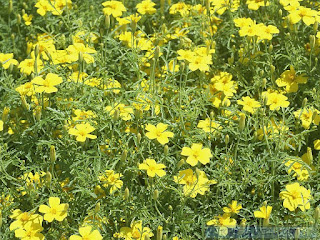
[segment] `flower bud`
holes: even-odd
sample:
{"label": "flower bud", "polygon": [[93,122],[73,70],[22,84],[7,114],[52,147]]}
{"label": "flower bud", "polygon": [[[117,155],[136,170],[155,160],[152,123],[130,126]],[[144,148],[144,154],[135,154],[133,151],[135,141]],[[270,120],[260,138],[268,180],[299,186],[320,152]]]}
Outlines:
{"label": "flower bud", "polygon": [[272,43],[269,47],[269,49],[268,49],[270,53],[273,51],[273,46]]}
{"label": "flower bud", "polygon": [[17,24],[20,25],[21,23],[21,15],[19,14],[17,14]]}
{"label": "flower bud", "polygon": [[139,132],[137,135],[137,144],[140,144],[141,140],[141,134]]}
{"label": "flower bud", "polygon": [[49,171],[45,173],[47,174],[45,176],[46,180],[46,183],[49,184],[51,183],[52,179],[52,175]]}
{"label": "flower bud", "polygon": [[318,23],[316,20],[313,26],[313,30],[314,34],[316,34],[318,30]]}
{"label": "flower bud", "polygon": [[28,111],[30,110],[30,107],[26,100],[24,95],[21,95],[21,100],[23,108]]}
{"label": "flower bud", "polygon": [[173,211],[173,209],[172,205],[169,205],[168,208],[170,211]]}
{"label": "flower bud", "polygon": [[35,109],[35,117],[38,122],[41,120],[42,110],[43,109],[39,106],[38,105]]}
{"label": "flower bud", "polygon": [[2,210],[0,208],[0,229],[2,226]]}
{"label": "flower bud", "polygon": [[177,167],[179,168],[186,162],[184,161],[186,160],[182,159],[178,162]]}
{"label": "flower bud", "polygon": [[300,228],[297,228],[295,231],[294,235],[294,239],[299,239],[300,237]]}
{"label": "flower bud", "polygon": [[156,189],[155,191],[154,189],[153,195],[153,199],[156,201],[158,199],[159,195],[159,191]]}
{"label": "flower bud", "polygon": [[164,154],[167,155],[168,155],[169,150],[168,145],[165,145],[164,148]]}
{"label": "flower bud", "polygon": [[167,240],[167,235],[165,234],[163,234],[162,240]]}
{"label": "flower bud", "polygon": [[246,115],[245,114],[242,114],[240,115],[239,128],[241,132],[245,127],[245,121]]}
{"label": "flower bud", "polygon": [[56,146],[52,145],[50,147],[50,159],[51,163],[54,163],[56,160],[56,152],[55,147]]}
{"label": "flower bud", "polygon": [[234,63],[234,56],[231,56],[231,57],[226,60],[228,60],[228,64],[231,65]]}
{"label": "flower bud", "polygon": [[160,0],[160,10],[161,14],[164,14],[165,2],[165,0]]}
{"label": "flower bud", "polygon": [[157,60],[158,60],[160,53],[160,48],[158,45],[155,49],[154,57],[156,61]]}
{"label": "flower bud", "polygon": [[106,29],[109,29],[110,27],[110,16],[108,15],[106,15],[104,21],[104,22]]}
{"label": "flower bud", "polygon": [[225,137],[225,144],[228,145],[230,139],[228,133]]}
{"label": "flower bud", "polygon": [[120,113],[118,109],[117,108],[114,112],[113,116],[113,120],[116,121],[119,119],[120,115]]}
{"label": "flower bud", "polygon": [[181,62],[180,65],[180,72],[183,73],[185,69],[185,62]]}
{"label": "flower bud", "polygon": [[171,0],[167,0],[169,6],[171,6]]}
{"label": "flower bud", "polygon": [[210,119],[213,120],[214,118],[214,112],[212,110],[210,113]]}
{"label": "flower bud", "polygon": [[145,234],[144,236],[144,240],[150,240],[150,238],[148,234]]}
{"label": "flower bud", "polygon": [[162,240],[163,234],[163,227],[162,226],[158,226],[157,231],[157,240]]}
{"label": "flower bud", "polygon": [[13,10],[13,4],[12,0],[10,0],[9,3],[9,7],[8,11],[9,9],[9,13],[10,15]]}
{"label": "flower bud", "polygon": [[273,65],[271,65],[270,69],[271,67],[271,73],[272,75],[275,71],[275,66]]}
{"label": "flower bud", "polygon": [[267,83],[267,79],[265,78],[263,78],[262,81],[262,88],[264,89],[265,88]]}
{"label": "flower bud", "polygon": [[316,40],[314,35],[310,35],[309,38],[310,43],[310,47],[313,49],[315,46]]}
{"label": "flower bud", "polygon": [[130,194],[129,190],[127,187],[125,190],[124,197],[126,201],[128,201]]}

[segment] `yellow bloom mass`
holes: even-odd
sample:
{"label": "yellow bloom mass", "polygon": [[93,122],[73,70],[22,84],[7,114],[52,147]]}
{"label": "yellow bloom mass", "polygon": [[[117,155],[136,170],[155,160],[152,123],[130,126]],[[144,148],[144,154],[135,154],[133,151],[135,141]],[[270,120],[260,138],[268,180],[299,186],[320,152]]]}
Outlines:
{"label": "yellow bloom mass", "polygon": [[49,73],[44,80],[43,78],[39,76],[34,78],[31,82],[35,85],[35,92],[42,93],[42,92],[49,93],[57,92],[58,90],[55,86],[60,84],[63,82],[62,78],[57,75],[58,74]]}
{"label": "yellow bloom mass", "polygon": [[78,235],[74,235],[70,236],[69,240],[101,240],[103,239],[101,235],[98,230],[92,230],[92,227],[90,226],[84,226],[79,228],[79,232],[80,236]]}

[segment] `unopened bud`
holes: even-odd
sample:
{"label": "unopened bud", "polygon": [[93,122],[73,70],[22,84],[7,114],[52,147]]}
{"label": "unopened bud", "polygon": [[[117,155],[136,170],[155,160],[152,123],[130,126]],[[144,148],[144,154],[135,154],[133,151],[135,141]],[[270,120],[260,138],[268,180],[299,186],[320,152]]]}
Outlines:
{"label": "unopened bud", "polygon": [[38,105],[35,109],[35,117],[38,122],[41,120],[42,110],[43,109],[39,106]]}
{"label": "unopened bud", "polygon": [[2,226],[2,210],[0,208],[0,229]]}
{"label": "unopened bud", "polygon": [[21,23],[21,15],[19,14],[17,14],[17,24],[20,25]]}
{"label": "unopened bud", "polygon": [[313,26],[313,30],[314,34],[316,34],[318,30],[318,23],[316,20]]}
{"label": "unopened bud", "polygon": [[157,240],[162,240],[163,234],[163,227],[162,226],[158,226],[157,231]]}
{"label": "unopened bud", "polygon": [[171,0],[167,0],[169,6],[171,6]]}
{"label": "unopened bud", "polygon": [[27,42],[27,46],[26,51],[27,55],[29,55],[31,51],[33,46],[32,42]]}
{"label": "unopened bud", "polygon": [[185,62],[181,62],[180,65],[180,72],[183,73],[185,69]]}
{"label": "unopened bud", "polygon": [[210,119],[213,120],[214,118],[214,112],[212,110],[210,113]]}
{"label": "unopened bud", "polygon": [[271,67],[271,73],[273,74],[275,71],[275,66],[273,65],[271,65],[270,69]]}
{"label": "unopened bud", "polygon": [[182,159],[178,162],[177,167],[179,168],[186,162],[184,161],[186,160]]}
{"label": "unopened bud", "polygon": [[48,171],[47,173],[46,171],[45,179],[46,177],[46,181],[49,185],[51,183],[52,179],[52,174]]}
{"label": "unopened bud", "polygon": [[164,148],[164,154],[167,155],[168,155],[169,150],[168,145],[165,145]]}
{"label": "unopened bud", "polygon": [[282,17],[283,11],[282,13],[282,9],[281,8],[278,12],[279,16]]}
{"label": "unopened bud", "polygon": [[239,128],[241,132],[245,127],[245,118],[246,118],[245,114],[242,114],[240,115]]}
{"label": "unopened bud", "polygon": [[9,3],[9,13],[10,15],[13,10],[13,4],[12,0],[10,0]]}
{"label": "unopened bud", "polygon": [[167,235],[165,234],[163,234],[163,236],[162,240],[167,240]]}
{"label": "unopened bud", "polygon": [[50,160],[53,164],[56,160],[56,152],[55,147],[56,146],[52,145],[50,147]]}
{"label": "unopened bud", "polygon": [[125,200],[128,200],[130,195],[130,193],[128,188],[126,188],[125,191],[124,196]]}
{"label": "unopened bud", "polygon": [[13,32],[11,35],[11,39],[14,40],[15,40],[15,34]]}
{"label": "unopened bud", "polygon": [[127,150],[124,150],[121,156],[121,161],[124,162],[127,158]]}
{"label": "unopened bud", "polygon": [[225,144],[228,145],[230,138],[229,140],[229,136],[228,133],[225,137]]}
{"label": "unopened bud", "polygon": [[80,66],[81,64],[82,66],[83,60],[84,62],[83,53],[81,52],[79,52],[79,56],[78,57]]}
{"label": "unopened bud", "polygon": [[137,22],[135,21],[131,21],[131,25],[132,33],[134,34],[136,32],[137,26]]}
{"label": "unopened bud", "polygon": [[140,144],[141,140],[141,134],[139,132],[137,135],[137,144]]}
{"label": "unopened bud", "polygon": [[267,83],[267,79],[265,78],[263,78],[262,81],[262,88],[264,89],[265,88]]}
{"label": "unopened bud", "polygon": [[230,56],[232,57],[228,58],[228,64],[231,65],[234,63],[234,56]]}
{"label": "unopened bud", "polygon": [[294,239],[299,239],[300,237],[300,228],[297,228],[295,231],[294,235]]}
{"label": "unopened bud", "polygon": [[173,211],[173,209],[172,205],[169,205],[168,208],[170,211]]}
{"label": "unopened bud", "polygon": [[21,100],[23,108],[28,111],[30,110],[30,107],[26,100],[25,96],[23,95],[21,95]]}
{"label": "unopened bud", "polygon": [[273,50],[273,45],[272,44],[270,45],[268,50],[270,51],[268,52],[272,52]]}
{"label": "unopened bud", "polygon": [[155,191],[154,189],[153,195],[153,199],[156,201],[158,199],[159,195],[159,191],[156,189]]}
{"label": "unopened bud", "polygon": [[313,48],[315,47],[316,40],[314,35],[310,35],[309,38],[310,43],[310,47]]}
{"label": "unopened bud", "polygon": [[105,16],[105,21],[104,21],[106,29],[109,29],[110,27],[110,16],[108,15]]}
{"label": "unopened bud", "polygon": [[308,100],[307,98],[304,98],[302,104],[302,108],[305,108],[306,105]]}
{"label": "unopened bud", "polygon": [[310,147],[307,147],[307,163],[310,167],[312,162],[313,161],[313,157],[312,150]]}
{"label": "unopened bud", "polygon": [[261,78],[264,74],[264,70],[261,70],[259,73],[259,74]]}
{"label": "unopened bud", "polygon": [[2,121],[5,122],[8,120],[9,112],[10,112],[10,108],[9,107],[5,107],[2,114]]}

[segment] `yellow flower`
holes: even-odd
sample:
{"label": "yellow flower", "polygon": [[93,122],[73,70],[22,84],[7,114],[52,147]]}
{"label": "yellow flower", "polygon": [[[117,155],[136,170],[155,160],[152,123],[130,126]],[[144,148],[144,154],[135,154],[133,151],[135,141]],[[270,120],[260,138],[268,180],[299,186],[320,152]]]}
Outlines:
{"label": "yellow flower", "polygon": [[126,240],[144,240],[147,235],[150,239],[153,235],[153,234],[150,228],[142,226],[142,221],[135,221],[129,226],[131,227],[121,227],[120,229],[120,233],[116,234],[119,236],[117,237],[123,238]]}
{"label": "yellow flower", "polygon": [[222,216],[220,215],[211,220],[207,222],[207,225],[213,225],[223,227],[232,228],[236,227],[237,222],[236,221],[235,219],[231,218],[231,214],[229,213],[224,213]]}
{"label": "yellow flower", "polygon": [[72,45],[68,46],[68,48],[66,49],[70,56],[69,57],[72,62],[78,61],[79,59],[79,53],[82,53],[83,59],[86,63],[94,63],[94,58],[91,54],[97,53],[96,52],[96,50],[90,47],[86,46],[82,43],[75,43]]}
{"label": "yellow flower", "polygon": [[272,110],[279,110],[281,106],[282,107],[288,107],[290,103],[286,100],[288,99],[285,95],[278,93],[274,92],[272,93],[267,93],[267,105],[269,105],[271,111]]}
{"label": "yellow flower", "polygon": [[57,92],[59,90],[54,86],[58,85],[63,82],[62,78],[57,75],[58,74],[49,73],[44,80],[43,78],[39,76],[34,78],[31,82],[36,85],[39,85],[35,87],[35,92],[42,93],[42,92],[49,93]]}
{"label": "yellow flower", "polygon": [[208,133],[211,132],[217,131],[216,130],[221,128],[220,124],[216,123],[215,121],[210,119],[211,118],[207,118],[204,120],[200,120],[197,126],[199,128]]}
{"label": "yellow flower", "polygon": [[40,224],[31,222],[27,222],[23,227],[16,230],[15,231],[15,237],[19,238],[23,240],[44,240],[44,235],[40,233],[43,229],[43,228]]}
{"label": "yellow flower", "polygon": [[22,17],[25,22],[25,25],[29,26],[30,24],[31,26],[31,20],[32,22],[33,15],[24,14]]}
{"label": "yellow flower", "polygon": [[294,112],[294,114],[296,118],[301,120],[302,124],[302,125],[305,129],[309,129],[312,122],[313,123],[317,125],[318,125],[320,121],[320,116],[318,115],[319,111],[315,109],[311,108],[305,108],[301,109],[298,109],[298,110]]}
{"label": "yellow flower", "polygon": [[103,7],[104,5],[103,12],[104,14],[109,16],[111,15],[115,18],[119,17],[123,14],[122,13],[126,11],[126,9],[122,2],[118,1],[107,1],[102,3]]}
{"label": "yellow flower", "polygon": [[110,106],[108,106],[104,109],[109,112],[109,115],[113,116],[116,110],[119,111],[119,116],[120,116],[122,120],[127,121],[132,119],[131,113],[132,114],[134,113],[133,108],[124,104],[118,104],[114,107]]}
{"label": "yellow flower", "polygon": [[288,16],[289,19],[292,24],[296,24],[297,23],[302,19],[303,22],[308,26],[315,23],[317,14],[317,11],[311,9],[306,7],[300,6],[299,7],[289,12],[291,13]]}
{"label": "yellow flower", "polygon": [[202,144],[192,144],[191,148],[187,147],[183,147],[181,154],[181,155],[186,156],[188,157],[186,161],[186,162],[192,166],[193,166],[197,165],[198,161],[204,165],[210,162],[210,159],[212,156],[211,152],[209,148],[202,148]]}
{"label": "yellow flower", "polygon": [[0,120],[0,131],[3,131],[3,126],[4,124],[2,120]]}
{"label": "yellow flower", "polygon": [[261,0],[247,0],[246,2],[247,4],[249,9],[252,10],[257,10],[262,6],[269,6],[269,1]]}
{"label": "yellow flower", "polygon": [[232,201],[232,203],[228,205],[230,207],[224,207],[223,210],[225,213],[233,213],[238,214],[240,210],[241,208],[242,210],[242,205],[240,204],[238,205],[237,201]]}
{"label": "yellow flower", "polygon": [[[23,61],[19,63],[18,68],[20,68],[20,72],[29,75],[33,72],[34,72],[35,66],[35,60],[33,59],[26,59]],[[37,70],[40,71],[43,67],[43,63],[41,59],[39,57],[37,60]]]}
{"label": "yellow flower", "polygon": [[26,83],[21,85],[15,89],[21,96],[30,96],[34,95],[35,91],[34,90],[34,84],[33,86],[32,82],[28,82]]}
{"label": "yellow flower", "polygon": [[148,131],[146,134],[147,137],[152,140],[153,139],[157,139],[159,143],[163,145],[169,142],[168,138],[171,137],[175,136],[174,135],[172,132],[166,131],[168,124],[158,123],[157,126],[151,125],[153,124],[148,124],[145,129]]}
{"label": "yellow flower", "polygon": [[75,128],[70,128],[69,130],[69,134],[74,135],[78,138],[75,139],[80,142],[85,142],[86,138],[95,139],[98,137],[95,135],[89,134],[95,130],[94,126],[93,128],[89,123],[85,123],[83,124],[76,124]]}
{"label": "yellow flower", "polygon": [[310,203],[311,195],[310,190],[308,190],[302,186],[301,187],[299,183],[294,183],[290,184],[286,184],[286,190],[281,192],[280,194],[280,198],[284,200],[283,202],[283,206],[291,211],[295,211],[295,209],[299,207],[302,211],[304,211],[310,208]]}
{"label": "yellow flower", "polygon": [[290,66],[290,70],[287,70],[281,74],[280,78],[277,79],[276,82],[279,87],[286,87],[286,92],[290,93],[293,92],[297,92],[298,88],[298,84],[303,84],[307,83],[307,78],[304,74],[300,75],[296,75],[296,73],[293,67],[294,66]]}
{"label": "yellow flower", "polygon": [[0,54],[0,63],[1,63],[3,68],[6,69],[8,69],[9,68],[11,64],[16,65],[20,64],[19,63],[17,60],[13,59],[13,53],[7,53],[9,54],[1,53]]}
{"label": "yellow flower", "polygon": [[271,214],[272,208],[272,206],[267,206],[265,205],[261,207],[259,211],[255,211],[254,214],[255,217],[258,218],[269,219]]}
{"label": "yellow flower", "polygon": [[320,139],[315,140],[314,143],[313,141],[314,145],[315,150],[320,150]]}
{"label": "yellow flower", "polygon": [[174,176],[174,181],[177,183],[182,184],[184,185],[183,190],[185,196],[191,196],[189,197],[194,198],[196,197],[198,193],[202,195],[204,195],[206,191],[209,191],[209,188],[211,184],[213,184],[218,183],[214,180],[208,180],[207,176],[206,176],[205,172],[201,171],[197,169],[195,174],[192,169],[187,169],[185,170],[179,171],[179,172],[178,176]]}
{"label": "yellow flower", "polygon": [[261,104],[257,101],[247,96],[246,97],[242,97],[242,100],[237,100],[237,103],[241,105],[243,105],[243,110],[247,111],[248,112],[253,114],[254,112],[255,114],[256,109],[261,107]]}
{"label": "yellow flower", "polygon": [[54,220],[60,221],[60,222],[64,220],[67,216],[68,204],[60,204],[60,198],[56,197],[50,197],[49,200],[49,206],[45,205],[40,205],[39,210],[39,212],[44,213],[44,220],[51,222]]}
{"label": "yellow flower", "polygon": [[106,187],[104,188],[111,186],[110,189],[110,194],[113,194],[116,190],[120,189],[123,185],[123,181],[119,179],[123,176],[123,175],[119,173],[116,173],[112,170],[105,170],[105,172],[101,175],[99,175],[99,179],[102,183],[103,187]]}
{"label": "yellow flower", "polygon": [[167,173],[162,169],[167,167],[163,164],[157,164],[155,160],[154,159],[150,159],[148,158],[141,164],[139,164],[139,169],[142,170],[147,170],[147,175],[150,177],[155,177],[155,175],[158,175],[160,177],[164,176]]}
{"label": "yellow flower", "polygon": [[15,209],[9,217],[16,220],[12,222],[9,227],[10,231],[12,231],[18,229],[24,228],[24,226],[28,223],[32,223],[41,225],[43,220],[43,218],[41,215],[37,214],[33,214],[33,212],[23,212],[19,209]]}
{"label": "yellow flower", "polygon": [[145,0],[143,1],[136,6],[137,10],[141,15],[148,14],[152,14],[156,12],[156,8],[155,10],[154,6],[157,5],[150,0]]}
{"label": "yellow flower", "polygon": [[93,230],[92,232],[92,227],[90,226],[79,227],[79,234],[82,236],[76,235],[74,235],[70,236],[69,240],[101,240],[103,239],[101,235],[98,230]]}

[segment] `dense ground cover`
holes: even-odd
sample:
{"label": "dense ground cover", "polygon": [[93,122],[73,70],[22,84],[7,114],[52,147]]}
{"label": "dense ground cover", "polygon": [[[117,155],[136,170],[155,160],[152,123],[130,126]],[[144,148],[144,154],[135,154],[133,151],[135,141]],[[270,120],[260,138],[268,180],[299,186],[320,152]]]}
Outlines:
{"label": "dense ground cover", "polygon": [[[234,229],[243,229],[247,226],[280,227],[292,226],[316,228],[320,214],[319,172],[320,154],[320,70],[318,60],[320,49],[320,33],[317,26],[320,21],[320,5],[317,1],[285,0],[235,0],[145,1],[33,0],[11,0],[1,3],[0,16],[0,137],[0,239],[38,240],[43,239],[97,240],[102,239],[174,239],[205,239],[208,227],[217,226],[219,237],[224,237]],[[292,233],[297,237],[304,234],[298,229]]]}

